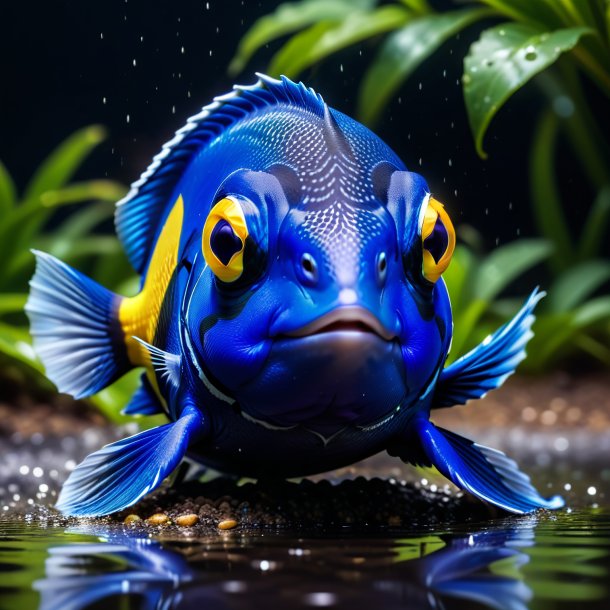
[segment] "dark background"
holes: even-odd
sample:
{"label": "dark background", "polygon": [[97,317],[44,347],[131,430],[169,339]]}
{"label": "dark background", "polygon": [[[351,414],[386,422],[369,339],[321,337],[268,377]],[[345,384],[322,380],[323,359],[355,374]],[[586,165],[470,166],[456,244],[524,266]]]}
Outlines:
{"label": "dark background", "polygon": [[[234,84],[225,71],[241,36],[257,17],[270,11],[279,1],[220,0],[160,1],[126,0],[3,3],[1,34],[2,81],[0,87],[0,156],[21,189],[38,163],[70,132],[89,123],[101,123],[109,129],[109,138],[82,168],[81,177],[111,177],[127,184],[136,179],[157,152],[190,115]],[[468,126],[459,83],[464,55],[481,28],[474,27],[443,46],[441,53],[419,69],[392,104],[377,131],[405,161],[408,167],[424,174],[434,194],[446,204],[456,224],[467,221],[481,230],[487,247],[536,233],[528,206],[527,159],[533,123],[542,106],[535,81],[514,97],[493,122],[485,142],[490,159],[483,161],[476,156]],[[329,105],[354,115],[356,85],[365,67],[374,55],[375,44],[369,42],[327,60],[321,68],[308,71],[300,77],[323,94]],[[561,158],[562,189],[575,227],[593,198],[573,162]],[[259,52],[237,82],[252,83],[255,70],[263,70],[277,43]]]}

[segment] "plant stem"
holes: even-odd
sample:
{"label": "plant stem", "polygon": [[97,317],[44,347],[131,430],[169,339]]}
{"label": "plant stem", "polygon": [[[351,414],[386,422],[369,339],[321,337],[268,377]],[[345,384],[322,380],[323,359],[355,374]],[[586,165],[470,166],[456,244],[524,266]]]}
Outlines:
{"label": "plant stem", "polygon": [[575,339],[575,344],[590,355],[607,366],[610,366],[610,350],[605,345],[588,335],[584,334],[580,334]]}
{"label": "plant stem", "polygon": [[573,49],[574,56],[577,58],[583,69],[604,93],[608,97],[610,97],[610,75],[606,69],[601,65],[597,58],[590,54],[581,44]]}
{"label": "plant stem", "polygon": [[560,67],[562,71],[564,88],[574,104],[574,110],[571,115],[564,120],[564,129],[580,165],[597,192],[610,182],[609,170],[605,161],[608,157],[607,144],[600,137],[601,131],[597,125],[596,121],[592,114],[582,91],[582,87],[577,72],[566,62],[560,62]]}

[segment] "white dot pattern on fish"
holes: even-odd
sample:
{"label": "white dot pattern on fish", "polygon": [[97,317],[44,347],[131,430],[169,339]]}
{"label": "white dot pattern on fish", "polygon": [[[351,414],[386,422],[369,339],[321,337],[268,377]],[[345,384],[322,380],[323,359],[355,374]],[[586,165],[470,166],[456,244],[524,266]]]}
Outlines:
{"label": "white dot pattern on fish", "polygon": [[362,167],[352,158],[340,150],[331,151],[319,123],[300,125],[298,130],[291,131],[287,139],[286,150],[291,163],[298,168],[298,174],[303,194],[302,207],[307,210],[303,222],[297,229],[299,236],[312,242],[325,253],[324,264],[330,276],[345,283],[353,283],[360,267],[360,253],[369,241],[381,236],[382,224],[373,211],[364,207],[374,205],[369,181]]}
{"label": "white dot pattern on fish", "polygon": [[296,229],[300,237],[312,243],[324,253],[323,265],[331,277],[344,285],[354,282],[360,270],[360,253],[369,241],[379,237],[383,229],[383,222],[375,212],[379,207],[373,195],[369,166],[369,161],[376,158],[381,154],[377,146],[352,133],[341,132],[339,125],[333,125],[330,133],[321,116],[307,110],[287,108],[282,111],[281,122],[269,122],[266,111],[246,119],[234,130],[230,129],[228,133],[232,138],[253,145],[262,164],[278,162],[274,152],[279,142],[288,165],[296,170],[301,189],[301,203],[298,207],[305,212],[303,221]]}
{"label": "white dot pattern on fish", "polygon": [[355,275],[360,268],[360,252],[370,240],[377,238],[381,235],[382,224],[372,211],[367,210],[355,209],[345,203],[336,202],[324,208],[307,213],[304,221],[298,228],[299,234],[313,243],[325,253],[324,262],[328,273],[336,279],[340,279],[345,282],[354,281]]}

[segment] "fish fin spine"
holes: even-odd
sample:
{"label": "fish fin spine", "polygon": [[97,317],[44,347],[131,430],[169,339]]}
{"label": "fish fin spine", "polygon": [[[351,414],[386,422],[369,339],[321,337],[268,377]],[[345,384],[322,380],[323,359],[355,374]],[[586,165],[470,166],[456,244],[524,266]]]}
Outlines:
{"label": "fish fin spine", "polygon": [[123,299],[119,296],[49,254],[33,250],[36,260],[36,270],[30,282],[30,292],[25,309],[30,321],[30,328],[35,350],[45,367],[47,375],[56,385],[59,391],[81,398],[97,393],[127,372],[131,367],[125,348],[124,337],[118,314]]}
{"label": "fish fin spine", "polygon": [[218,97],[210,104],[202,108],[200,112],[189,118],[185,125],[165,144],[139,179],[133,183],[127,195],[117,203],[115,214],[116,230],[134,269],[140,273],[144,272],[154,245],[154,239],[159,225],[167,213],[170,198],[179,180],[190,163],[202,149],[232,125],[262,109],[283,104],[299,107],[323,117],[325,105],[321,96],[301,83],[295,83],[284,76],[279,80],[257,73],[258,80],[253,86],[235,86],[232,92]]}
{"label": "fish fin spine", "polygon": [[191,401],[186,404],[179,418],[175,421],[140,433],[108,445],[88,456],[70,475],[64,484],[55,507],[66,515],[93,517],[106,515],[130,506],[154,489],[175,469],[185,455],[189,443],[205,433],[207,422]]}
{"label": "fish fin spine", "polygon": [[459,487],[468,491],[480,499],[493,504],[507,511],[520,514],[528,513],[541,508],[550,509],[557,509],[564,506],[564,501],[559,495],[548,498],[542,497],[532,484],[529,477],[520,470],[516,462],[500,451],[481,445],[447,430],[437,427],[425,417],[417,417],[414,423],[422,450],[432,465]]}
{"label": "fish fin spine", "polygon": [[473,349],[442,370],[436,384],[432,408],[442,408],[464,404],[470,400],[481,398],[488,392],[501,386],[508,377],[512,375],[519,364],[526,356],[526,345],[533,336],[532,327],[535,320],[534,309],[545,293],[535,289],[516,315]]}

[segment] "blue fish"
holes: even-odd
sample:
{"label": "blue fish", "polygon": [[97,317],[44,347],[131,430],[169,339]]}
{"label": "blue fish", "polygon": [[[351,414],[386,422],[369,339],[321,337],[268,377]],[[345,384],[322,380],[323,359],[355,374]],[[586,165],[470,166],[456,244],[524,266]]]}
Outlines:
{"label": "blue fish", "polygon": [[456,237],[449,215],[420,175],[409,171],[395,153],[366,127],[326,105],[320,96],[303,85],[260,75],[256,85],[237,87],[192,117],[158,155],[116,209],[116,231],[133,266],[142,278],[140,294],[130,298],[118,296],[50,255],[39,251],[27,307],[35,348],[57,388],[80,399],[98,392],[134,367],[143,367],[141,386],[123,412],[135,415],[165,414],[170,422],[109,445],[90,455],[69,475],[56,506],[66,515],[102,516],[128,507],[161,484],[186,455],[218,470],[249,477],[298,477],[342,467],[384,450],[413,465],[434,466],[460,488],[515,514],[563,506],[561,497],[543,498],[508,456],[433,425],[429,418],[432,409],[462,404],[500,386],[524,357],[540,292],[535,290],[518,314],[472,351],[445,368],[452,335],[451,305],[442,276],[451,259]]}

